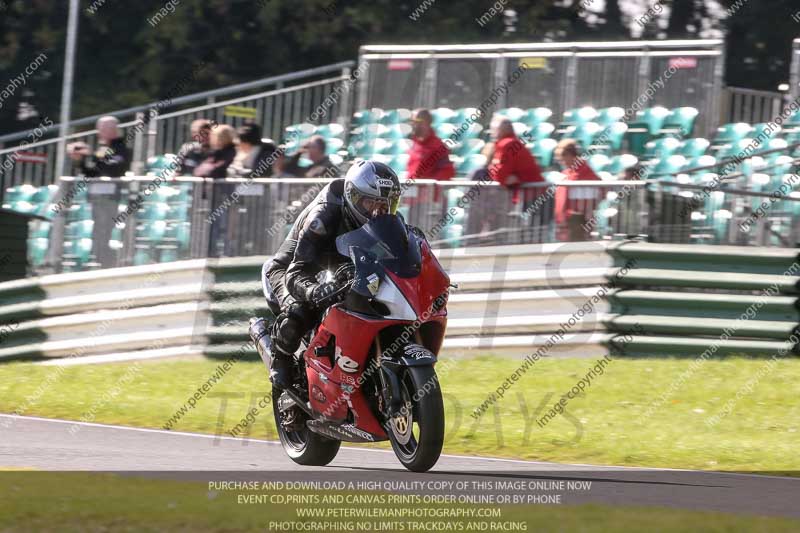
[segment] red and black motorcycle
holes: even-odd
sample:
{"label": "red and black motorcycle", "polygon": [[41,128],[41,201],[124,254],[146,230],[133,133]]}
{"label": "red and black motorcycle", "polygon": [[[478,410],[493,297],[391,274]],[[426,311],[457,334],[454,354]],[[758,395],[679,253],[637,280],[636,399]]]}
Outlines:
{"label": "red and black motorcycle", "polygon": [[[273,409],[280,439],[286,452],[295,462],[305,465],[325,465],[334,459],[342,442],[373,442],[389,440],[398,459],[409,471],[424,472],[431,468],[440,457],[444,433],[444,414],[441,390],[434,368],[446,329],[446,307],[450,281],[426,241],[395,215],[383,215],[374,219],[359,229],[340,236],[336,242],[338,252],[352,260],[354,267],[352,280],[340,290],[347,292],[345,299],[325,312],[318,327],[311,333],[296,354],[296,387],[273,395]],[[268,367],[270,360],[268,345],[262,342],[258,350]]]}

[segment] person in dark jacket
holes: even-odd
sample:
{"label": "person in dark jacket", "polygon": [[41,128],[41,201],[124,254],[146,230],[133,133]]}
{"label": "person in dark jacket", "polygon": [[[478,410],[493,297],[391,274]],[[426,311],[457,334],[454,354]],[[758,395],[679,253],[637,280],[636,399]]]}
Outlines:
{"label": "person in dark jacket", "polygon": [[218,124],[207,119],[197,119],[192,122],[190,127],[191,141],[184,144],[179,151],[179,154],[182,158],[180,170],[181,175],[194,175],[194,169],[204,161],[211,154],[210,139],[211,132]]}
{"label": "person in dark jacket", "polygon": [[274,173],[272,168],[275,158],[275,145],[271,142],[263,142],[262,137],[262,129],[254,123],[247,123],[237,129],[239,141],[236,154],[230,169],[234,175],[241,177],[270,177]]}
{"label": "person in dark jacket", "polygon": [[227,177],[227,169],[233,161],[236,154],[235,139],[235,131],[230,125],[220,125],[211,131],[210,138],[210,146],[212,151],[208,157],[194,169],[193,175],[197,177],[209,177],[219,179]]}
{"label": "person in dark jacket", "polygon": [[[286,158],[280,158],[277,165],[281,172],[290,176],[311,178],[332,177],[337,177],[339,173],[338,167],[334,164],[326,154],[327,148],[327,144],[324,138],[319,135],[314,135],[304,142],[300,149],[294,154]],[[311,162],[311,166],[302,166],[298,163],[303,155]]]}
{"label": "person in dark jacket", "polygon": [[[284,388],[291,385],[291,362],[303,336],[317,321],[322,311],[341,300],[345,294],[336,294],[343,281],[340,275],[352,263],[337,252],[335,241],[338,236],[358,228],[375,216],[388,213],[396,213],[400,196],[400,184],[396,173],[387,165],[371,161],[359,161],[352,166],[344,179],[336,179],[325,186],[297,218],[284,243],[280,246],[273,259],[263,265],[262,280],[265,297],[272,308],[281,308],[273,326],[271,379],[275,387]],[[317,276],[324,270],[337,271],[333,281],[319,282]]]}
{"label": "person in dark jacket", "polygon": [[121,177],[129,170],[131,161],[131,154],[119,132],[119,120],[112,116],[104,116],[97,120],[96,127],[99,144],[97,149],[92,153],[88,145],[81,142],[70,144],[67,148],[67,152],[71,159],[76,162],[80,173],[87,177]]}

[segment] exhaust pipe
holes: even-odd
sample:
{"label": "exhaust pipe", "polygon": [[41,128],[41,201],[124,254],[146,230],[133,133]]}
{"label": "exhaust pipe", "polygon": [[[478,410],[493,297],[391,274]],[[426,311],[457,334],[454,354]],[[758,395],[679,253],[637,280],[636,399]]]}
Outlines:
{"label": "exhaust pipe", "polygon": [[268,325],[264,318],[250,318],[249,334],[258,351],[259,355],[269,371],[271,365],[272,358],[271,349],[271,342]]}

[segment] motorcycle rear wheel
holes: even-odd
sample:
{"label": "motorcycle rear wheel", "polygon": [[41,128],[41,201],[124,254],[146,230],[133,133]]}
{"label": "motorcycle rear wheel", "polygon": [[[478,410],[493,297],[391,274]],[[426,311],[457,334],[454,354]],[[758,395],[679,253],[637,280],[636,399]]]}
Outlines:
{"label": "motorcycle rear wheel", "polygon": [[408,470],[415,472],[425,472],[434,466],[441,454],[444,437],[444,411],[441,391],[435,371],[432,366],[405,367],[400,377],[400,382],[405,414],[389,420],[389,435],[393,450],[400,461]]}
{"label": "motorcycle rear wheel", "polygon": [[326,438],[313,432],[305,426],[306,416],[301,412],[297,413],[304,426],[301,430],[291,431],[285,428],[281,422],[281,414],[278,406],[279,392],[273,389],[272,399],[274,416],[278,434],[283,448],[287,455],[296,463],[307,466],[323,466],[328,464],[336,457],[342,441]]}

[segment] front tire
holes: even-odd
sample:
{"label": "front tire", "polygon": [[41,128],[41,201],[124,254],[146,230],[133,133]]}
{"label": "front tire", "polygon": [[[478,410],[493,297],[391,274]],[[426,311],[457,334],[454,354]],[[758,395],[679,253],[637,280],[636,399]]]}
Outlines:
{"label": "front tire", "polygon": [[425,472],[434,466],[441,454],[444,437],[444,411],[441,391],[436,373],[432,366],[404,367],[399,378],[404,409],[404,414],[389,420],[389,435],[393,450],[400,461],[408,470],[415,472]]}
{"label": "front tire", "polygon": [[282,420],[283,415],[278,408],[279,391],[273,390],[273,411],[278,435],[285,452],[296,463],[307,466],[324,466],[330,463],[336,456],[341,445],[341,441],[326,438],[313,432],[305,426],[306,416],[298,407],[293,408],[299,418],[297,424],[303,426],[295,430],[290,430],[284,427]]}

